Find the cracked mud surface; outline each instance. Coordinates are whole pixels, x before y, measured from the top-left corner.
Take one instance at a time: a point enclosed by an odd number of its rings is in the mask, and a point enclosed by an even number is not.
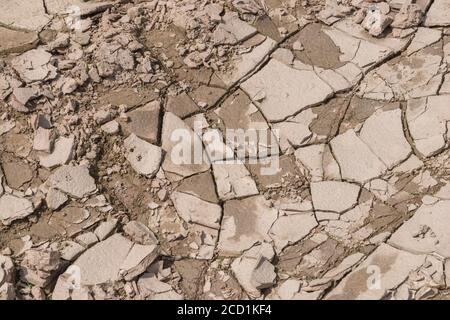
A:
[[[335,1],[264,0],[179,0],[163,1],[1,0],[0,9],[0,299],[341,299],[448,299],[450,278],[450,0]],[[172,155],[181,145],[173,136],[181,129],[190,140],[181,143],[191,160],[195,157],[195,146],[201,146],[202,161],[179,163]],[[229,129],[265,133],[257,137],[255,151],[246,140],[234,140],[227,135]],[[223,160],[234,159],[243,150],[242,158],[232,163]],[[275,172],[265,172],[276,161]]]

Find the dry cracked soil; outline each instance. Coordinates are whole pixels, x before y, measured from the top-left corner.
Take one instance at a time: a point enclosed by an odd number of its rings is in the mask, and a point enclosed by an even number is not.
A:
[[[167,299],[272,300],[393,299],[397,300],[448,299],[450,288],[450,0],[47,0],[0,0],[0,299],[41,300]]]

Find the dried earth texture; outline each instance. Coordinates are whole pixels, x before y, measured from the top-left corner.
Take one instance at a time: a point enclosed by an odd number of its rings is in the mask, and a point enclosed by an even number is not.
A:
[[[72,300],[137,299],[448,299],[450,290],[450,0],[116,0],[0,0],[0,299]],[[227,134],[231,130],[262,133],[254,141],[234,139]]]

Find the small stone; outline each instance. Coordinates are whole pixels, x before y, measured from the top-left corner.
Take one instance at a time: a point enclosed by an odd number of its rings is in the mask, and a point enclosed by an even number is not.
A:
[[[108,134],[113,135],[117,134],[119,132],[120,128],[120,126],[118,122],[114,120],[113,120],[106,123],[101,126],[102,131],[103,131]]]
[[[423,12],[421,8],[418,4],[405,2],[400,9],[399,13],[396,14],[392,23],[392,26],[396,28],[405,29],[418,26],[421,22],[423,14]]]
[[[119,234],[114,234],[114,235],[98,243],[83,253],[73,264],[74,268],[79,268],[81,277],[80,281],[80,285],[95,285],[118,280],[120,276],[119,273],[121,267],[133,246],[133,243]]]
[[[40,165],[47,168],[52,168],[57,166],[66,164],[72,159],[75,143],[75,136],[71,136],[67,138],[65,137],[61,137],[56,140],[53,152],[49,155],[44,156],[40,156]]]
[[[149,203],[148,206],[151,210],[154,210],[160,207],[160,205],[152,201],[152,202]]]
[[[13,89],[13,93],[14,97],[16,101],[20,103],[21,105],[26,106],[28,102],[37,97],[36,90],[32,88],[28,87],[21,87]]]
[[[59,33],[56,37],[52,42],[48,44],[49,51],[54,51],[58,49],[63,49],[68,47],[70,43],[70,39],[68,34],[64,33]]]
[[[61,89],[63,94],[69,94],[73,92],[78,88],[78,84],[76,80],[72,78],[67,78],[64,83]]]
[[[95,180],[90,176],[89,171],[86,167],[80,166],[75,166],[67,165],[61,167],[54,171],[52,175],[48,178],[48,182],[49,186],[59,190],[73,197],[78,198],[82,198],[96,191]]]
[[[78,257],[81,253],[85,251],[85,248],[79,244],[75,242],[71,241],[65,241],[61,244],[62,248],[60,251],[61,253],[61,258],[67,261],[72,261]]]
[[[390,7],[388,3],[384,2],[381,2],[377,4],[378,9],[379,9],[382,14],[387,15],[390,11]]]
[[[126,157],[135,171],[140,174],[150,177],[154,176],[156,174],[160,167],[162,159],[162,151],[160,147],[151,144],[139,138],[135,134],[131,134],[124,142],[124,146],[127,150]]]
[[[99,240],[96,235],[92,232],[86,232],[76,237],[75,240],[82,245],[86,247],[89,247],[98,242]]]
[[[120,273],[127,282],[133,279],[144,272],[153,262],[157,257],[159,253],[159,246],[155,245],[145,245],[135,244],[128,254],[120,268]]]
[[[104,124],[112,119],[113,115],[112,114],[109,110],[99,110],[93,116],[96,123],[101,125]]]
[[[226,13],[221,19],[225,22],[218,25],[213,35],[215,45],[216,44],[226,44],[231,45],[239,43],[247,39],[256,34],[257,30],[252,26],[239,19],[238,15],[234,13]]]
[[[103,78],[106,78],[112,76],[114,73],[114,67],[110,64],[103,61],[100,62],[96,64],[97,67],[98,75]],[[94,77],[93,78],[95,82],[95,74],[93,74]],[[92,68],[91,70],[93,70]]]
[[[33,149],[37,151],[43,151],[49,153],[50,153],[51,150],[53,145],[53,140],[52,133],[51,129],[47,129],[40,127],[35,131],[35,133],[33,143]]]
[[[215,229],[219,229],[220,225],[219,223],[222,215],[222,211],[220,206],[215,204],[209,203],[191,195],[175,191],[171,194],[171,199],[178,213],[186,222],[191,223],[195,223],[207,227]]]
[[[13,68],[17,71],[23,80],[28,83],[45,80],[53,79],[57,76],[56,68],[49,63],[52,55],[41,48],[28,51],[12,60],[12,64]]]
[[[73,41],[83,46],[85,46],[89,44],[91,39],[91,37],[88,32],[76,32],[72,37]]]
[[[164,115],[162,131],[161,137],[162,147],[166,155],[162,167],[165,173],[170,175],[173,180],[180,180],[181,178],[191,176],[197,173],[204,172],[210,168],[210,164],[207,158],[203,152],[194,152],[194,146],[198,146],[202,144],[201,138],[181,119],[170,112],[166,112]]]
[[[388,26],[392,23],[393,19],[389,16],[384,14],[376,7],[369,7],[365,18],[363,22],[362,21],[362,26],[373,36],[377,37],[381,35]]]
[[[203,65],[203,60],[199,53],[197,52],[192,52],[186,57],[185,57],[183,61],[186,66],[192,69],[195,69]]]
[[[4,173],[8,187],[15,189],[21,189],[25,184],[33,179],[33,171],[26,163],[17,161],[6,161],[2,164]]]
[[[123,130],[126,135],[133,134],[142,139],[155,145],[158,141],[160,122],[160,115],[161,109],[159,100],[156,100],[149,103],[144,106],[134,110],[126,113],[127,121],[121,121],[121,126]]]
[[[58,210],[63,204],[67,202],[68,198],[64,193],[56,189],[51,188],[48,192],[46,196],[46,199],[47,207],[51,209],[52,210]]]
[[[110,219],[110,220],[103,222],[96,228],[94,232],[98,239],[101,241],[105,239],[110,235],[111,235],[115,228],[118,222],[118,220],[116,219]]]
[[[34,212],[34,208],[32,203],[28,200],[24,198],[19,197],[8,194],[4,194],[4,195],[0,197],[0,219],[3,224],[9,225],[12,221],[22,219],[26,217]]]

